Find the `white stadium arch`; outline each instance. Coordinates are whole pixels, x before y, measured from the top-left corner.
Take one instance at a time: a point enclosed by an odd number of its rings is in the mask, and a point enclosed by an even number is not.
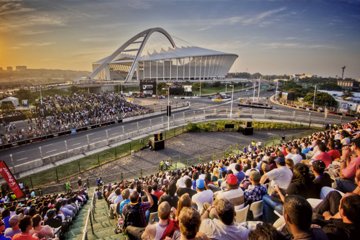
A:
[[[174,40],[169,33],[162,28],[151,28],[137,34],[126,42],[110,55],[94,63],[93,64],[93,71],[88,78],[93,80],[112,81],[122,81],[127,82],[145,80],[168,81],[181,81],[204,80],[223,79],[238,56],[235,54],[225,53],[198,47],[177,47]],[[163,49],[159,52],[155,51],[151,54],[143,55],[143,50],[151,35],[156,32],[165,36],[173,48]]]

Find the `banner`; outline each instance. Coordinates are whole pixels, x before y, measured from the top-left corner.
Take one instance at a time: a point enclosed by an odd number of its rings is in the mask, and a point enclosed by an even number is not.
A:
[[[0,161],[0,173],[4,179],[5,179],[9,186],[12,190],[18,199],[22,197],[24,195],[18,184],[16,180],[10,171],[8,167],[4,161]]]

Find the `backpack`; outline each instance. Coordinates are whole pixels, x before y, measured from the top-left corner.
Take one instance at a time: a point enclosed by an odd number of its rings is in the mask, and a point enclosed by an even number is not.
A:
[[[123,229],[124,229],[128,226],[141,227],[146,227],[144,226],[143,226],[143,222],[141,218],[142,217],[140,213],[140,204],[142,203],[138,203],[134,205],[128,204],[124,207],[126,207],[126,211],[123,210],[123,214],[125,212]]]

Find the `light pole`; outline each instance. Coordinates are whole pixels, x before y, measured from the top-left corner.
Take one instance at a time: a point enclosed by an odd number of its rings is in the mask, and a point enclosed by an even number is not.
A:
[[[275,100],[278,100],[278,91],[279,81],[277,80],[276,88],[275,93]]]
[[[170,98],[170,89],[171,83],[167,83],[167,92],[168,96],[167,107],[167,112],[168,126],[167,128],[169,131],[170,127],[170,121],[171,113]],[[164,88],[163,90],[165,90]]]
[[[225,84],[226,88],[225,89],[225,95],[227,92],[227,81]]]
[[[233,100],[234,90],[234,85],[230,85],[232,88],[231,102],[230,111],[230,118],[232,118],[233,106],[233,102],[234,98]]]
[[[261,82],[261,78],[260,76],[258,83],[258,94],[257,101],[259,102],[260,93],[261,87],[260,89]]]
[[[315,85],[314,93],[313,102],[312,108],[314,111],[315,107],[315,101],[316,97],[317,85]]]
[[[43,103],[42,92],[42,88],[40,84],[40,102],[41,106]]]

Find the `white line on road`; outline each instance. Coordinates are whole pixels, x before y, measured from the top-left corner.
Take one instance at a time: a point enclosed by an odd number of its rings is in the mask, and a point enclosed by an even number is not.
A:
[[[52,149],[54,150],[50,150],[45,153],[49,153],[57,151],[57,149]]]
[[[82,144],[80,143],[76,143],[72,144],[72,146],[76,146]]]
[[[44,145],[41,147],[46,147],[54,145],[53,143],[51,144]]]
[[[14,154],[26,153],[25,152],[27,151],[20,151],[15,153]]]
[[[101,137],[97,137],[95,138],[91,139],[93,140],[98,140],[103,138]]]
[[[25,157],[23,158],[18,159],[15,161],[21,161],[29,159],[27,158],[29,157]]]

